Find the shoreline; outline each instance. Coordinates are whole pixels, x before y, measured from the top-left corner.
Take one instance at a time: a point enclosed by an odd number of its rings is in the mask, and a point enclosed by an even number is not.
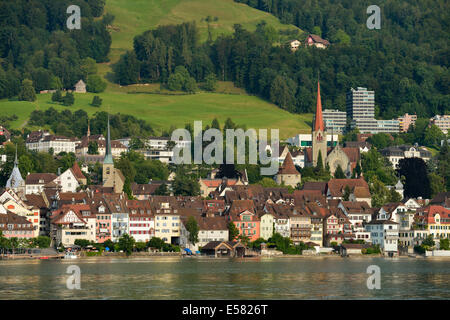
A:
[[[322,259],[339,259],[362,260],[376,258],[383,258],[387,260],[408,259],[420,259],[443,260],[450,260],[450,257],[437,257],[433,256],[427,257],[420,255],[413,255],[389,257],[378,254],[374,255],[358,255],[356,254],[345,257],[335,254],[317,255],[288,255],[266,256],[240,257],[225,257],[203,256],[186,256],[179,254],[135,254],[128,256],[122,253],[111,255],[111,254],[96,256],[81,256],[75,259],[64,259],[59,256],[52,257],[50,256],[39,256],[28,257],[22,256],[14,256],[14,258],[7,258],[1,257],[0,261],[25,261],[48,260],[70,261],[74,262],[78,261],[99,260],[124,259],[130,260],[151,258],[156,260],[169,258],[173,260],[196,259],[215,261],[225,260],[248,261],[266,260],[285,259],[309,259],[313,260]]]

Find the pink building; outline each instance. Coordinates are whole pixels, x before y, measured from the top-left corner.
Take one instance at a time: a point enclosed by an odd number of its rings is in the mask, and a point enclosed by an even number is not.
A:
[[[98,200],[92,202],[91,208],[95,214],[96,218],[96,243],[102,243],[108,240],[111,240],[112,228],[112,215],[108,207],[103,200]]]
[[[399,123],[401,132],[407,132],[410,126],[410,125],[414,125],[417,119],[417,115],[410,115],[407,113],[402,116],[398,118]]]

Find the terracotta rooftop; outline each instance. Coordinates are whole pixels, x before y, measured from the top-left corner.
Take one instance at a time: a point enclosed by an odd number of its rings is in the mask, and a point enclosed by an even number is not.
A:
[[[282,165],[279,169],[278,174],[285,174],[296,175],[300,174],[295,167],[290,152],[288,152],[286,157]]]
[[[52,173],[30,173],[26,178],[26,184],[46,184],[56,179],[57,177],[57,175]]]

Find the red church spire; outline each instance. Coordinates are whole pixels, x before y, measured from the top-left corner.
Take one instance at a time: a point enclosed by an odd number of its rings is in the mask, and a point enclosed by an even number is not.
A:
[[[315,118],[314,131],[318,131],[319,130],[324,131],[324,125],[322,113],[322,108],[320,92],[320,82],[318,81],[317,101],[317,104]]]

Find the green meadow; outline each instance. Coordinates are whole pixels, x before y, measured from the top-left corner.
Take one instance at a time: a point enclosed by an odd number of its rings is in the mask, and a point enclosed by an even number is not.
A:
[[[35,109],[44,110],[52,107],[58,110],[68,109],[72,111],[83,109],[90,115],[100,111],[108,111],[112,113],[121,113],[133,115],[150,123],[157,133],[161,133],[164,129],[168,129],[173,125],[178,128],[197,120],[203,121],[204,127],[217,117],[222,125],[229,116],[236,124],[244,125],[248,128],[276,128],[280,130],[280,138],[286,138],[300,132],[308,132],[311,123],[312,115],[294,115],[280,109],[273,105],[253,96],[232,94],[210,93],[199,93],[191,95],[173,95],[142,93],[133,94],[116,92],[108,92],[100,94],[104,102],[100,108],[90,106],[94,94],[90,93],[82,94],[75,94],[75,105],[67,107],[51,102],[51,94],[37,94],[38,99],[34,102],[1,100],[0,105],[3,112],[17,115],[19,119],[12,124],[16,129],[24,125],[30,113]]]

